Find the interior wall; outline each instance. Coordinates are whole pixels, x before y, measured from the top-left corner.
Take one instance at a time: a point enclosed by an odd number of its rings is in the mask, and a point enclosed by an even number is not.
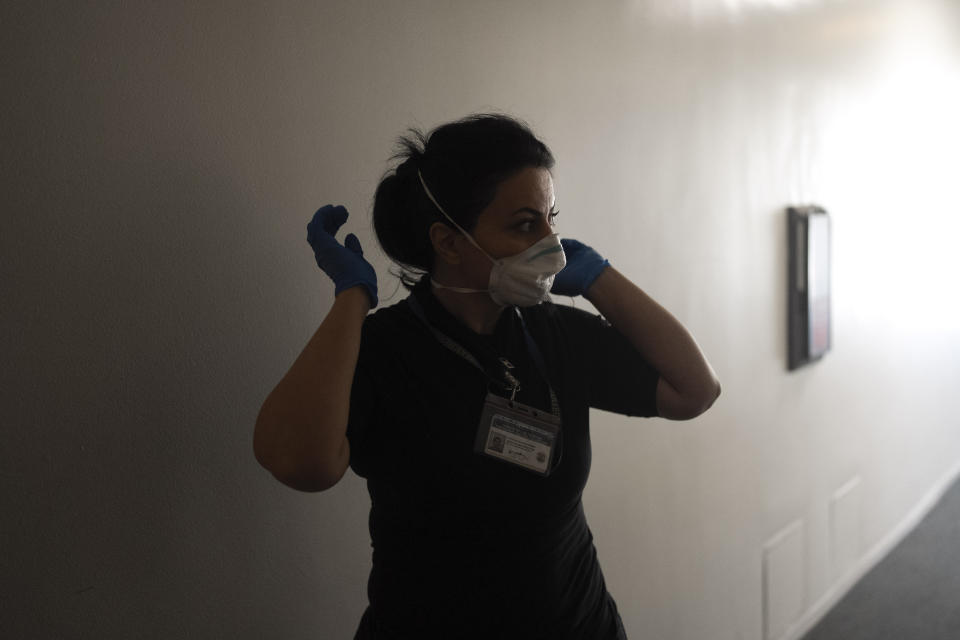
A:
[[[683,423],[593,414],[594,467],[584,501],[607,580],[631,637],[723,640],[797,636],[956,473],[960,457],[960,308],[955,299],[960,70],[958,9],[948,0],[874,2],[799,0],[455,3],[420,0],[402,3],[328,2],[5,4],[2,14],[2,219],[0,229],[3,444],[0,448],[0,599],[10,637],[119,638],[135,637],[350,638],[364,606],[369,557],[366,487],[352,472],[328,493],[303,495],[282,486],[256,465],[251,431],[261,403],[312,334],[332,302],[332,286],[317,269],[304,236],[312,211],[326,203],[342,203],[380,278],[382,305],[402,298],[371,232],[371,198],[397,136],[410,126],[428,128],[479,110],[501,110],[525,119],[555,152],[560,234],[587,242],[674,313],[695,335],[721,378],[724,395],[705,416]],[[786,206],[810,203],[826,206],[833,222],[833,349],[821,362],[789,374],[786,370]],[[767,583],[785,575],[780,592]]]

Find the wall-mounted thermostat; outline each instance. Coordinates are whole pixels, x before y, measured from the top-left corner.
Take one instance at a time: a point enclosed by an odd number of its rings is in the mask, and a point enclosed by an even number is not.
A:
[[[788,207],[788,241],[789,245],[788,294],[788,369],[792,370],[821,358],[831,348],[830,220],[826,211],[819,206]]]

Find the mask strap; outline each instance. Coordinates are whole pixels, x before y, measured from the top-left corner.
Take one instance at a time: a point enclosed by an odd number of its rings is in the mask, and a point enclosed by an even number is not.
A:
[[[437,288],[450,290],[459,293],[488,293],[490,289],[477,289],[458,287],[444,285],[438,282],[431,277],[430,279],[433,286]]]
[[[487,252],[483,250],[467,231],[454,221],[452,217],[442,208],[429,189],[426,184],[419,169],[418,169],[417,173],[420,182],[427,196],[440,212],[462,233],[467,237],[470,242],[490,260],[495,264],[498,263]]]

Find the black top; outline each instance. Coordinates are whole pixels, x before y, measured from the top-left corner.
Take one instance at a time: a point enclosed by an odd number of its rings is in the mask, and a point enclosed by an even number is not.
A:
[[[492,335],[480,335],[467,328],[438,303],[425,277],[412,291],[430,324],[469,351],[487,370],[487,375],[440,343],[404,301],[369,315],[363,326],[361,348],[352,393],[348,432],[353,470],[367,481],[372,504],[369,521],[374,563],[368,585],[370,605],[357,636],[376,638],[412,637],[587,638],[594,640],[622,637],[615,605],[607,592],[580,501],[590,468],[589,407],[635,416],[656,416],[655,390],[659,377],[622,335],[600,317],[573,308],[546,303],[522,309],[523,318],[544,359],[549,380],[559,400],[562,417],[562,458],[549,477],[474,452],[473,447],[485,396],[503,372],[500,356],[514,364],[513,375],[521,381],[517,401],[550,411],[549,388],[527,350],[520,321],[513,309],[504,310]]]

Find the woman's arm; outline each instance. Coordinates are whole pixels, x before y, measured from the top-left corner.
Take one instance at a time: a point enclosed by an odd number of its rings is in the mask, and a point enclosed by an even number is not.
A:
[[[610,323],[628,339],[649,364],[660,373],[656,396],[659,415],[668,419],[681,420],[691,419],[705,412],[720,394],[720,382],[693,337],[676,318],[614,268],[607,266],[583,294]]]
[[[362,328],[366,313],[378,303],[376,272],[364,258],[360,242],[354,234],[348,234],[341,245],[334,236],[350,215],[344,206],[325,205],[317,211],[307,226],[307,238],[319,266],[335,283],[335,299],[330,311],[288,372],[265,400],[257,419],[254,435],[254,453],[259,463],[285,484],[302,491],[320,491],[337,484],[350,462],[350,448],[346,436],[353,379],[359,355]]]
[[[359,353],[362,324],[371,304],[367,290],[360,286],[345,290],[337,296],[330,311],[288,372],[269,395],[261,408],[254,431],[254,450],[257,460],[281,482],[301,491],[321,491],[331,487],[340,480],[349,464],[350,450],[346,436],[352,384]]]

